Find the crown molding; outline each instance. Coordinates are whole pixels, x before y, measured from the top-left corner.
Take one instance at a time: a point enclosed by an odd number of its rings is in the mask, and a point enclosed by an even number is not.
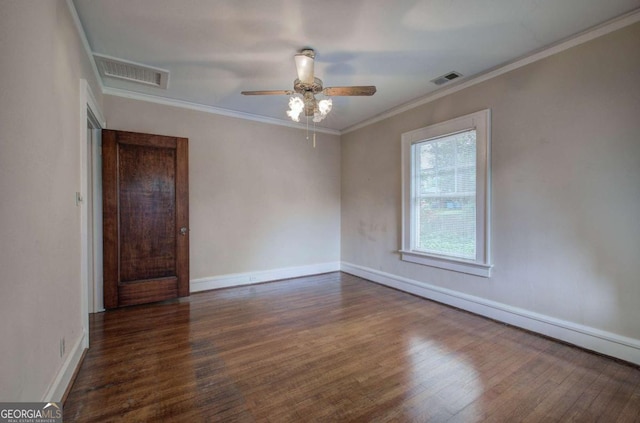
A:
[[[175,107],[208,113],[258,122],[304,130],[308,129],[305,125],[285,120],[273,118],[242,112],[211,106],[180,100],[140,93],[127,90],[109,87],[104,87],[102,91],[104,95],[109,95]],[[316,126],[315,133],[323,133],[333,135],[341,135],[340,131]]]
[[[598,25],[558,42],[542,48],[519,58],[493,68],[447,87],[443,88],[382,113],[352,126],[346,128],[341,131],[341,135],[348,133],[431,102],[501,75],[511,71],[525,66],[615,31],[640,21],[640,8]]]
[[[88,41],[87,37],[74,4],[73,5],[73,0],[66,0],[67,7],[70,13],[76,29],[89,61],[94,74],[94,76],[101,90],[104,91],[104,85],[99,73],[96,63],[94,59],[93,52]]]

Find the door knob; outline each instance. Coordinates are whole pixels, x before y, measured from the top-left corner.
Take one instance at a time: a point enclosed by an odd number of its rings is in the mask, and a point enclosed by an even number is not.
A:
[[[180,230],[180,234],[183,236],[185,236],[188,230],[187,227],[181,227]]]

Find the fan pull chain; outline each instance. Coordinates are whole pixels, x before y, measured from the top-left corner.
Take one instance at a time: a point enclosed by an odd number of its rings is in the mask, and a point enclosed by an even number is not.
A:
[[[313,148],[316,148],[316,125],[315,121],[313,121],[313,125],[312,132],[313,130],[312,137]],[[309,118],[307,115],[306,120],[306,132],[307,130],[306,137],[307,142],[309,139]]]
[[[316,146],[316,125],[314,120],[313,125],[313,147],[315,150]]]

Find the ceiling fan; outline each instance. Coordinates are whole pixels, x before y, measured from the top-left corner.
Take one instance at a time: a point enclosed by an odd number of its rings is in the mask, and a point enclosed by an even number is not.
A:
[[[308,117],[313,117],[313,122],[318,122],[325,118],[331,109],[332,105],[331,99],[316,100],[315,95],[321,93],[327,97],[336,96],[372,96],[376,91],[376,86],[359,86],[331,87],[323,88],[323,81],[314,76],[314,65],[315,53],[313,49],[304,49],[294,56],[298,77],[294,82],[293,90],[273,90],[251,91],[242,91],[241,94],[246,95],[291,95],[289,103],[290,110],[287,111],[287,115],[297,122],[301,113]],[[300,94],[302,98],[295,96],[295,94]]]

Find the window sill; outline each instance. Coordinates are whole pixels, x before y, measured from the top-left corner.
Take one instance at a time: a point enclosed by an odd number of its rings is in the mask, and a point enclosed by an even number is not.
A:
[[[404,261],[459,272],[487,278],[490,276],[492,265],[483,264],[457,259],[424,254],[413,251],[400,250],[401,258]]]

